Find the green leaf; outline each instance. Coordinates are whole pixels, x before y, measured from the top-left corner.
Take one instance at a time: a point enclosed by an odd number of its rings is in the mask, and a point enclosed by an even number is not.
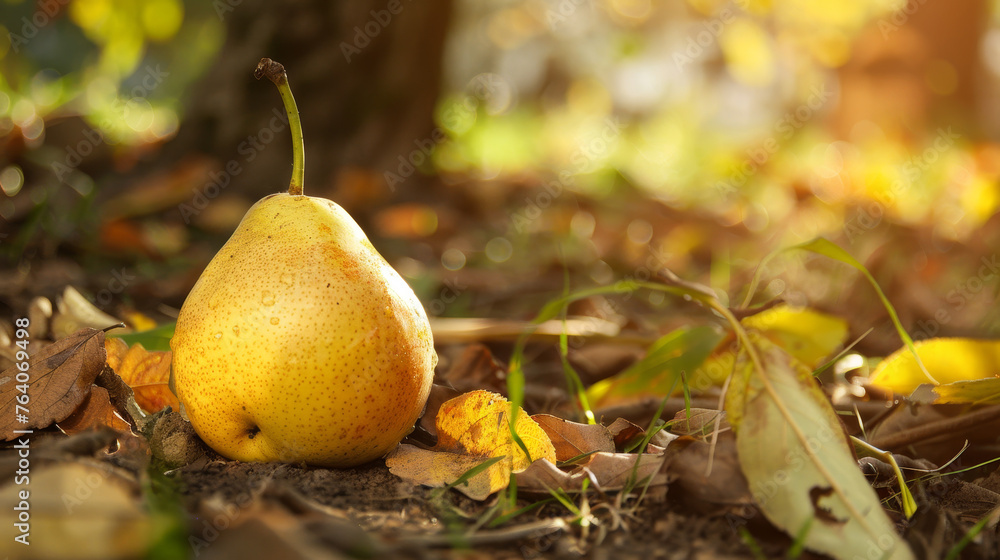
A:
[[[843,319],[808,308],[796,309],[783,304],[740,320],[744,327],[761,331],[770,340],[804,364],[811,368],[815,368],[845,343],[848,335],[848,323]]]
[[[745,337],[726,400],[726,409],[735,432],[740,465],[760,509],[770,521],[790,535],[795,535],[811,520],[810,531],[802,537],[806,548],[838,558],[869,558],[910,559],[914,556],[896,533],[877,496],[860,471],[833,408],[811,375],[811,370],[759,335],[751,334]]]
[[[848,265],[860,271],[866,278],[875,290],[883,305],[887,311],[900,337],[906,346],[914,356],[917,364],[930,382],[937,384],[937,382],[925,368],[915,348],[912,340],[902,325],[894,308],[870,272],[859,262],[842,248],[823,238],[819,238],[797,246],[798,248],[816,253],[833,259]]]
[[[645,357],[619,374],[598,382],[591,386],[587,392],[590,401],[605,406],[619,398],[640,395],[669,395],[678,387],[681,373],[691,374],[704,362],[724,337],[723,333],[717,328],[709,326],[691,328],[683,327],[666,334],[651,345]]]
[[[939,397],[933,402],[941,404],[1000,404],[1000,378],[994,377],[993,378],[968,381],[958,381],[951,383],[937,386],[933,390]]]
[[[171,351],[169,343],[174,334],[175,327],[175,323],[168,323],[145,331],[123,334],[115,334],[115,331],[109,331],[106,336],[121,339],[130,346],[140,342],[146,350],[153,351]]]
[[[766,256],[759,264],[752,280],[742,307],[746,307],[751,300],[758,284],[765,264],[778,254],[787,251],[798,249],[809,251],[835,260],[848,265],[861,272],[873,287],[890,317],[900,338],[916,359],[916,363],[927,380],[934,384],[938,383],[927,370],[918,355],[911,338],[903,327],[894,308],[870,272],[850,254],[840,247],[823,238],[818,238],[804,243],[776,251]]]

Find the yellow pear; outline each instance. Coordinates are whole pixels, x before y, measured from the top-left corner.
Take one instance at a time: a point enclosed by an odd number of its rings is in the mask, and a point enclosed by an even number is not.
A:
[[[426,403],[437,359],[426,313],[412,290],[375,249],[355,221],[334,201],[302,195],[303,167],[301,128],[283,66],[264,58],[254,74],[268,77],[277,84],[288,111],[293,139],[293,177],[288,192],[264,197],[249,210],[232,236],[209,264],[182,305],[171,344],[174,388],[196,432],[211,447],[226,457],[247,461],[290,461],[337,467],[357,465],[386,454],[411,430]]]

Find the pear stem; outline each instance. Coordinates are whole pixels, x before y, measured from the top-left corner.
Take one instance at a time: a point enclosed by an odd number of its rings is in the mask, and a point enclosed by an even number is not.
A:
[[[303,195],[304,181],[304,142],[299,112],[288,82],[286,71],[283,65],[268,58],[262,58],[254,72],[255,78],[260,79],[265,76],[276,85],[281,96],[288,118],[292,140],[293,160],[292,173],[287,194],[294,195]]]

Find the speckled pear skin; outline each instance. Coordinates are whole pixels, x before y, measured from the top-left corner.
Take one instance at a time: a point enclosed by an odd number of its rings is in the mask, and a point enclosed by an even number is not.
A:
[[[411,431],[427,400],[437,359],[425,310],[409,286],[376,251],[355,221],[338,205],[326,199],[277,193],[261,200],[247,212],[234,234],[207,266],[181,308],[172,342],[174,386],[197,434],[221,455],[237,460],[303,462],[320,466],[349,467],[383,456]]]

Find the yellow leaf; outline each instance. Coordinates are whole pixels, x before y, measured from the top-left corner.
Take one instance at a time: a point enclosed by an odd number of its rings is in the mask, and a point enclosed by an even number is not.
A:
[[[140,342],[129,347],[121,338],[105,338],[105,347],[107,351],[107,363],[134,392],[136,402],[145,412],[154,413],[170,405],[174,411],[179,410],[179,402],[168,386],[172,353],[168,351],[147,351]]]
[[[937,386],[933,392],[939,396],[934,402],[944,404],[1000,404],[1000,377],[990,377],[992,378],[966,381],[958,381]]]
[[[645,358],[619,374],[596,383],[588,389],[588,397],[597,408],[625,404],[649,395],[662,395],[673,388],[673,394],[681,394],[682,387],[677,377],[680,371],[687,371],[687,384],[692,393],[701,393],[713,386],[720,386],[733,370],[734,354],[732,333],[722,337],[706,326],[688,329],[678,329],[663,337],[651,346]],[[798,361],[813,369],[819,366],[844,344],[848,333],[847,323],[842,319],[807,308],[796,309],[781,305],[743,319],[741,323],[745,328],[757,331],[787,352]]]
[[[1000,341],[953,338],[935,338],[913,343],[928,372],[942,384],[990,378],[1000,373]],[[904,347],[889,356],[879,364],[870,377],[870,383],[880,388],[904,395],[910,395],[919,385],[930,382],[920,369],[912,353]]]
[[[749,330],[755,330],[789,354],[798,362],[812,369],[817,368],[845,343],[848,332],[848,325],[844,319],[806,308],[796,309],[781,305],[743,319],[740,323]],[[731,349],[731,339],[726,339],[691,377],[690,386],[700,389],[713,385],[721,385],[733,369],[735,355]]]
[[[778,306],[741,320],[744,327],[761,331],[769,339],[799,361],[811,368],[816,368],[845,342],[848,332],[847,322],[843,319],[807,308],[795,309],[785,306]]]
[[[528,450],[530,457],[513,441],[509,427],[510,403],[500,395],[480,390],[461,395],[443,403],[436,417],[438,441],[434,448],[427,450],[405,444],[401,445],[387,457],[386,463],[392,473],[404,479],[429,486],[444,486],[457,480],[468,470],[491,458],[498,457],[504,458],[455,488],[472,498],[481,500],[508,485],[511,473],[521,472],[535,460],[545,458],[555,463],[556,455],[552,442],[539,425],[520,409],[517,417],[516,431]]]

